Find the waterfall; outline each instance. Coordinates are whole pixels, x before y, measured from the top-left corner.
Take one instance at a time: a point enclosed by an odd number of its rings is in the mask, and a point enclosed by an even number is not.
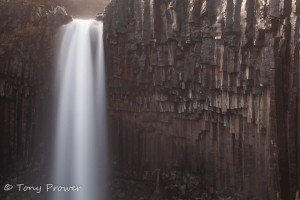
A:
[[[73,191],[69,192],[61,191],[55,191],[52,196],[52,200],[93,200],[97,199],[106,200],[105,187],[107,175],[107,142],[106,101],[104,55],[103,39],[102,38],[103,26],[102,22],[91,20],[82,20],[76,19],[61,28],[60,33],[61,38],[59,48],[57,64],[57,80],[58,90],[56,127],[55,136],[53,178],[53,185],[58,186],[71,186],[75,185],[80,187],[79,191]]]

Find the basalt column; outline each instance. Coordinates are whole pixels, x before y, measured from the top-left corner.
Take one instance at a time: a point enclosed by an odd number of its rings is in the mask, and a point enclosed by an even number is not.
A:
[[[50,4],[46,4],[42,5],[41,2],[33,2],[18,0],[12,1],[0,1],[0,108],[0,156],[1,160],[0,169],[0,184],[2,185],[9,178],[13,178],[14,180],[21,181],[23,174],[29,169],[30,173],[37,174],[40,164],[46,160],[45,152],[46,153],[47,135],[46,131],[51,122],[41,119],[50,112],[49,103],[51,99],[50,93],[51,79],[52,81],[51,73],[53,68],[54,54],[54,37],[58,27],[71,20],[71,17],[66,14],[65,10],[61,7]],[[2,198],[3,191],[2,189],[0,196]]]
[[[145,174],[160,174],[162,183],[173,172],[191,173],[203,180],[203,184],[219,191],[228,191],[243,199],[275,199],[280,197],[285,200],[295,198],[298,189],[300,160],[299,153],[300,144],[298,126],[300,126],[299,103],[299,4],[294,0],[217,0],[213,1],[203,0],[192,0],[188,1],[174,0],[113,0],[106,9],[104,21],[109,99],[110,128],[112,145],[112,161],[117,171],[130,177],[145,177]]]

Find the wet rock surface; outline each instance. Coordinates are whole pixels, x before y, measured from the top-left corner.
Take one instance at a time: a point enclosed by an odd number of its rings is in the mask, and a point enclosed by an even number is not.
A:
[[[104,18],[109,102],[111,150],[115,171],[121,174],[127,171],[136,172],[137,177],[142,177],[145,171],[154,171],[158,169],[162,172],[173,170],[193,174],[205,182],[205,186],[222,193],[228,191],[242,199],[295,199],[299,181],[299,124],[299,45],[299,4],[294,0],[255,1],[251,0],[218,0],[214,1],[200,0],[185,1],[173,0],[113,0],[106,9]]]

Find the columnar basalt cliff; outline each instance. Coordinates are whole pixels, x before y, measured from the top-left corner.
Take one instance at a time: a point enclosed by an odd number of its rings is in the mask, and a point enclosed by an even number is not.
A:
[[[36,175],[36,163],[41,164],[41,159],[45,160],[45,154],[46,134],[42,130],[42,113],[49,112],[50,92],[51,81],[53,80],[51,76],[53,68],[54,54],[54,38],[59,26],[70,21],[71,17],[67,15],[63,8],[54,6],[50,3],[44,4],[40,1],[31,1],[16,0],[12,1],[0,1],[0,156],[1,160],[0,165],[0,180],[1,188],[6,180],[11,177],[16,181],[21,181],[21,175],[25,170],[29,170],[31,176]],[[2,195],[3,189],[0,193],[0,198],[4,199]]]
[[[201,180],[202,184],[220,192],[228,192],[235,195],[238,199],[257,199],[261,200],[272,199],[295,199],[299,187],[300,151],[299,128],[300,124],[299,95],[299,29],[300,5],[294,0],[189,0],[113,0],[106,9],[104,21],[105,26],[106,58],[108,79],[109,107],[113,163],[118,171],[134,179],[142,180],[151,172],[155,174],[153,179],[159,191],[172,177],[172,173],[193,174],[193,179]]]
[[[300,133],[299,34],[300,1],[292,0],[112,0],[104,15],[110,124],[111,154],[114,171],[119,178],[111,187],[116,190],[116,199],[153,199],[214,199],[218,196],[231,196],[237,199],[253,199],[262,200],[271,199],[294,200],[300,198],[299,188],[300,180]],[[21,181],[24,170],[29,169],[29,176],[40,175],[34,166],[36,162],[40,165],[46,158],[45,154],[48,133],[43,131],[52,125],[47,114],[51,109],[48,103],[52,101],[51,87],[54,56],[53,39],[58,27],[71,19],[62,8],[54,5],[60,1],[36,0],[0,0],[0,186],[10,177],[16,183]],[[31,199],[22,195],[19,199]],[[11,195],[10,199],[18,199]],[[4,197],[0,191],[0,198]]]

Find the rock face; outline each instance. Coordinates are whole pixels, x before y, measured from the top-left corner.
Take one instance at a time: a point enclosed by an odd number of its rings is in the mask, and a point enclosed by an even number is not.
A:
[[[6,178],[12,175],[17,179],[22,170],[29,169],[34,174],[33,164],[38,160],[37,156],[42,154],[45,140],[44,132],[41,132],[41,126],[37,125],[41,122],[42,117],[41,113],[47,111],[49,99],[49,88],[52,80],[51,73],[53,69],[54,54],[53,47],[54,36],[59,26],[71,20],[62,7],[57,7],[47,3],[43,4],[38,1],[24,1],[16,0],[12,1],[0,1],[0,103],[0,181],[1,187]]]
[[[112,157],[117,171],[132,178],[142,180],[145,174],[154,174],[154,182],[159,175],[161,184],[165,183],[171,172],[191,173],[199,180],[203,180],[203,184],[219,192],[228,192],[235,195],[238,199],[295,199],[300,179],[300,151],[299,128],[300,124],[299,89],[299,29],[300,5],[294,0],[212,0],[113,0],[106,9],[104,18],[109,101],[109,112],[111,125]]]

